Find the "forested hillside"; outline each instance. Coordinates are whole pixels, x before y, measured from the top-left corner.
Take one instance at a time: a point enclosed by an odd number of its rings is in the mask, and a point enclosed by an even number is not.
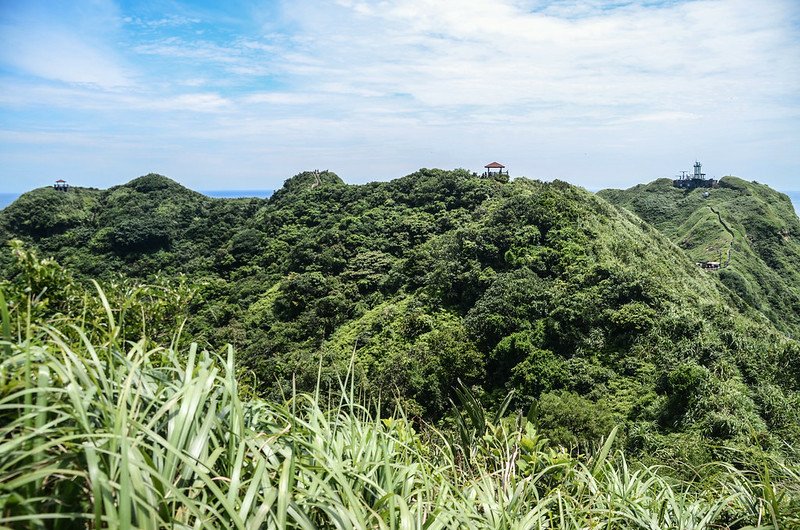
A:
[[[613,204],[626,208],[657,228],[683,249],[695,261],[717,261],[722,264],[717,276],[725,285],[769,318],[778,328],[795,337],[800,337],[800,222],[788,197],[764,185],[729,176],[723,178],[716,189],[681,190],[673,187],[667,178],[625,190],[604,190],[599,194]]]
[[[96,278],[123,284],[133,279],[185,287],[189,313],[186,334],[215,346],[229,341],[239,353],[242,381],[262,396],[276,398],[293,387],[312,390],[318,381],[334,387],[349,368],[358,391],[380,397],[386,411],[398,402],[417,421],[444,421],[460,379],[490,408],[513,390],[512,409],[530,410],[537,426],[557,444],[584,447],[622,424],[619,441],[636,453],[663,462],[700,463],[716,458],[730,459],[732,449],[782,451],[800,440],[800,346],[712,275],[700,270],[686,252],[644,221],[579,188],[557,181],[549,184],[520,178],[508,183],[474,177],[469,171],[422,170],[397,180],[351,186],[332,173],[322,173],[320,186],[310,172],[293,177],[269,199],[216,200],[199,195],[159,175],[149,175],[108,190],[34,190],[0,213],[3,240],[17,239],[66,265],[81,280]],[[1,264],[5,278],[19,278],[21,267],[6,251]],[[768,239],[758,247],[769,253]]]

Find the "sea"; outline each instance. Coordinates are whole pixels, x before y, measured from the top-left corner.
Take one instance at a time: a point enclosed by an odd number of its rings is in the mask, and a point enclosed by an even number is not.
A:
[[[274,190],[207,190],[199,192],[211,198],[269,198],[274,192]],[[14,202],[22,193],[0,193],[0,210]]]
[[[18,193],[0,193],[0,209],[2,209],[9,205],[21,195]]]
[[[792,192],[785,192],[790,198],[794,206],[795,211],[800,217],[800,191],[794,191]]]
[[[274,192],[274,190],[207,190],[198,192],[210,197],[215,198],[269,198]]]

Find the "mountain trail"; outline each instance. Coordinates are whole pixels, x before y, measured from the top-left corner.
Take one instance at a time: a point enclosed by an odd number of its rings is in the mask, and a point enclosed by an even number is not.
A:
[[[731,259],[732,247],[735,239],[735,235],[733,231],[722,218],[720,213],[712,207],[714,206],[708,205],[709,209],[715,214],[716,214],[722,227],[728,232],[731,238],[728,248],[727,254],[727,258],[724,264],[721,264],[721,267],[728,267],[730,263]]]

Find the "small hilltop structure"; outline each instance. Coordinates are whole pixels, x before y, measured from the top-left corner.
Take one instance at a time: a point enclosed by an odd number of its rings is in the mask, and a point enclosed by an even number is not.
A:
[[[695,264],[702,269],[707,270],[719,270],[721,267],[721,263],[717,261],[702,261]]]
[[[678,188],[684,189],[709,188],[713,188],[717,187],[719,181],[712,178],[706,180],[706,174],[702,172],[702,166],[699,161],[695,161],[693,174],[686,171],[681,171],[673,181],[673,185]]]
[[[495,161],[488,164],[484,166],[485,170],[481,177],[486,178],[490,178],[495,180],[499,182],[508,182],[510,177],[508,171],[504,165],[500,163]]]
[[[61,191],[65,192],[69,190],[69,185],[66,181],[62,179],[58,179],[53,186],[53,188],[57,191]]]
[[[508,177],[508,170],[506,169],[504,173],[505,166],[495,161],[488,164],[484,166],[486,170],[483,175],[485,177],[492,177],[501,175],[505,174]]]

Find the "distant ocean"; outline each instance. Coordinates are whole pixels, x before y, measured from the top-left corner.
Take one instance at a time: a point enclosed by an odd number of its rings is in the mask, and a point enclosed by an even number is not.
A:
[[[2,209],[9,205],[21,195],[20,193],[0,193],[0,209]]]
[[[792,192],[785,192],[790,198],[794,206],[795,211],[800,217],[800,191],[794,191]]]
[[[274,192],[274,190],[206,190],[198,192],[210,197],[215,198],[269,198]]]

